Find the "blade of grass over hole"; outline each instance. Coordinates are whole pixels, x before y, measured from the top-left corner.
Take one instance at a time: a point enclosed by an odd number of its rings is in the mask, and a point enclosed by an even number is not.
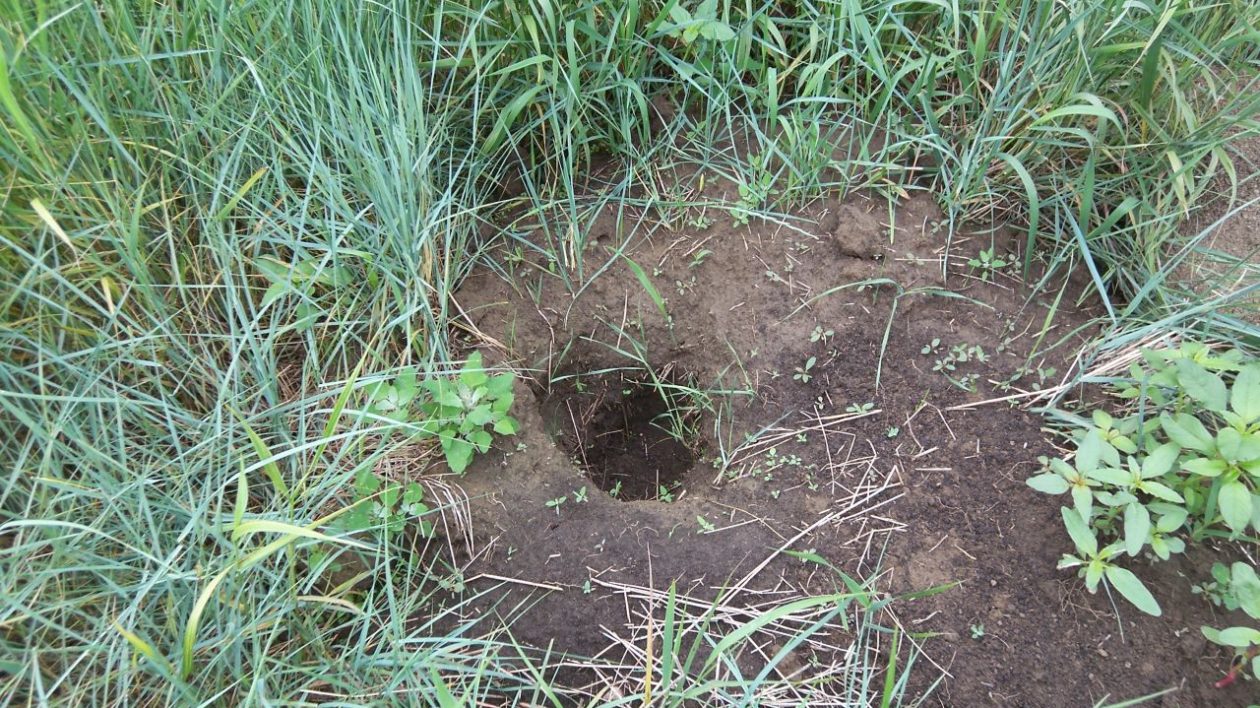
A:
[[[627,256],[623,255],[623,258],[633,273],[640,284],[656,306],[662,317],[668,321],[670,317],[666,307],[665,302],[642,267],[633,260]]]
[[[78,250],[67,234],[51,213],[39,199],[35,199],[30,202],[31,207],[43,223],[55,233],[58,238],[70,249],[71,253],[77,255]]]
[[[733,647],[771,624],[780,620],[785,616],[804,610],[832,604],[838,604],[853,599],[853,594],[839,593],[805,598],[782,605],[749,621],[724,637],[714,646],[711,656],[707,659],[703,669],[706,673],[720,657],[724,657]]]
[[[217,221],[225,219],[231,213],[247,194],[262,178],[269,171],[265,166],[257,169],[227,201],[223,207],[214,215],[213,219]]]
[[[1076,218],[1070,214],[1064,215],[1072,229],[1072,235],[1075,240],[1080,254],[1087,268],[1096,293],[1107,311],[1109,319],[1115,322],[1117,317],[1104,281],[1096,265],[1093,254]]]
[[[367,358],[365,354],[359,360],[355,367],[350,373],[330,412],[323,428],[320,443],[315,449],[311,458],[312,462],[322,459],[328,445],[332,442],[334,434],[347,404],[356,387],[357,380],[367,362]],[[314,471],[315,465],[311,464],[295,486],[296,494],[300,495],[304,493],[308,483],[310,474]]]
[[[11,82],[7,52],[0,49],[0,102],[9,114],[18,131],[27,142],[29,150],[34,150],[41,144],[34,132],[33,128],[14,92]]]
[[[151,662],[167,676],[173,679],[175,674],[174,668],[165,657],[158,653],[150,643],[121,625],[116,619],[112,621],[114,627],[136,651]]]
[[[775,654],[766,661],[765,665],[749,684],[745,690],[746,694],[755,695],[760,687],[769,679],[771,673],[779,670],[779,665],[810,637],[831,625],[835,618],[842,615],[847,609],[847,601],[841,603],[835,608],[822,615],[808,626],[803,629],[792,634],[782,645]],[[897,651],[894,641],[893,654]]]
[[[249,535],[261,533],[278,533],[283,534],[287,537],[302,538],[325,542],[335,542],[339,544],[370,551],[372,547],[364,543],[350,539],[332,537],[317,531],[312,528],[296,526],[285,522],[263,519],[252,519],[238,524],[233,530],[231,537],[233,541],[238,542]]]

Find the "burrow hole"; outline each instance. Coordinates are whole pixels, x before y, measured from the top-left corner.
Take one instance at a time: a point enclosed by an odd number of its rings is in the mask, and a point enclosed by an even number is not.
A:
[[[553,382],[550,392],[543,390],[538,392],[548,430],[597,488],[622,501],[650,500],[673,501],[684,492],[687,474],[697,460],[696,407],[688,394],[669,380],[650,377],[647,382],[614,374],[591,376],[563,376]]]

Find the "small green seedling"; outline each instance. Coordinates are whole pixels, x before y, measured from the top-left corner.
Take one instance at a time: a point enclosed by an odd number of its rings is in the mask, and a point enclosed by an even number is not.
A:
[[[923,355],[929,355],[938,353],[941,345],[941,338],[934,338],[920,350]]]
[[[587,486],[583,486],[575,492],[573,496],[575,503],[584,503],[588,501]]]
[[[810,373],[816,362],[816,357],[812,356],[808,358],[803,367],[796,367],[792,378],[806,384],[811,381],[814,376]]]
[[[658,500],[665,503],[671,503],[675,501],[675,496],[673,490],[670,486],[662,485],[658,485]],[[677,487],[677,483],[673,486]]]
[[[895,426],[888,426],[885,432],[886,437],[890,439],[895,438],[900,434],[900,427],[893,425]]]
[[[980,278],[986,282],[990,280],[994,274],[1011,265],[1011,263],[995,255],[995,249],[992,247],[986,250],[981,250],[976,258],[973,258],[968,261],[968,265],[971,269],[980,271]]]
[[[831,329],[824,329],[820,324],[813,329],[810,335],[810,343],[816,343],[820,341],[827,342],[834,336],[834,331]]]
[[[1211,569],[1212,582],[1191,585],[1192,594],[1204,595],[1213,605],[1231,611],[1237,610],[1239,607],[1237,595],[1231,587],[1231,568],[1220,562],[1215,562]]]
[[[978,623],[970,626],[970,635],[972,639],[978,641],[985,636],[985,628],[983,623]]]
[[[850,414],[858,415],[866,413],[874,409],[874,402],[866,402],[861,404],[853,403],[846,407],[846,412]]]
[[[700,529],[699,533],[713,533],[716,529],[715,525],[707,520],[704,516],[697,515],[696,519]]]
[[[567,501],[568,497],[567,494],[544,502],[547,508],[554,509],[557,515],[560,515],[560,507]]]

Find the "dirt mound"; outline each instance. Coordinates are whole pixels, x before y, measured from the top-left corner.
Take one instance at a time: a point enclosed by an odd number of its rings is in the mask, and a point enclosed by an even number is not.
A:
[[[1025,487],[1039,456],[1053,453],[1037,418],[1005,403],[965,406],[1055,381],[1064,363],[1033,352],[1061,339],[1070,355],[1089,313],[1067,312],[1078,285],[1067,284],[1051,328],[1043,330],[1055,291],[1030,303],[1014,269],[996,262],[1019,258],[1020,239],[999,229],[956,241],[946,264],[941,213],[920,195],[895,204],[860,194],[845,201],[825,200],[770,221],[716,208],[666,215],[674,228],[659,227],[660,214],[597,212],[585,225],[584,278],[570,291],[544,261],[505,249],[509,279],[484,269],[471,276],[456,297],[474,326],[503,349],[491,354],[532,374],[534,397],[518,390],[519,440],[504,439],[461,480],[471,497],[481,547],[474,571],[512,580],[525,593],[551,588],[513,629],[519,641],[589,656],[602,652],[631,621],[622,585],[668,587],[702,598],[741,582],[748,592],[830,592],[833,578],[782,550],[811,550],[848,572],[863,575],[882,568],[880,587],[898,593],[958,582],[949,592],[900,604],[899,621],[910,632],[935,634],[926,651],[949,677],[931,701],[946,705],[1082,705],[1180,687],[1163,705],[1244,705],[1245,686],[1228,693],[1210,688],[1226,657],[1203,642],[1197,626],[1213,621],[1209,604],[1190,594],[1191,561],[1180,560],[1142,569],[1168,613],[1156,620],[1084,593],[1079,581],[1054,569],[1068,545],[1055,500]],[[716,203],[738,200],[736,186],[712,180],[706,190]],[[513,229],[544,242],[524,218]],[[991,254],[988,265],[968,265],[983,249]]]

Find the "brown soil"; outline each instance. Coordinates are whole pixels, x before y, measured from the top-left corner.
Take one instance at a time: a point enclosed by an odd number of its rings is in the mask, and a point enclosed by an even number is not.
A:
[[[1054,567],[1070,544],[1059,520],[1060,500],[1033,492],[1023,482],[1053,448],[1038,417],[1003,402],[956,408],[1028,388],[1059,361],[1032,351],[1063,338],[1062,355],[1073,355],[1090,315],[1061,307],[1050,331],[1041,332],[1054,292],[1030,300],[1011,270],[984,281],[955,255],[943,277],[941,214],[920,195],[896,204],[859,194],[844,201],[822,200],[782,220],[737,226],[723,209],[669,215],[673,228],[655,227],[663,215],[601,212],[584,225],[586,274],[576,297],[529,256],[512,260],[509,280],[484,269],[471,276],[456,297],[494,360],[518,366],[533,382],[519,386],[515,411],[523,430],[477,460],[464,478],[479,549],[466,575],[480,588],[510,577],[504,588],[537,602],[511,629],[521,643],[584,656],[598,655],[627,630],[627,601],[617,584],[668,588],[703,599],[745,578],[750,592],[832,592],[835,578],[776,550],[805,529],[791,549],[810,550],[862,578],[881,568],[880,587],[896,594],[957,582],[948,592],[895,605],[898,619],[910,631],[937,633],[924,649],[949,675],[927,702],[942,705],[1080,706],[1178,688],[1153,706],[1246,705],[1252,685],[1214,690],[1228,657],[1203,641],[1198,626],[1224,621],[1189,588],[1214,559],[1209,552],[1152,566],[1134,564],[1166,609],[1157,620],[1083,591],[1081,580]],[[960,363],[950,377],[975,379],[978,391],[965,391],[932,366],[956,344],[983,346],[987,361]],[[654,384],[747,392],[674,400],[692,413],[671,420]],[[997,230],[954,242],[955,252],[971,255],[993,243],[999,254],[1017,251],[1019,238]],[[643,268],[666,301],[669,322],[615,249],[628,243],[625,255]],[[733,201],[735,187],[711,178],[705,196]],[[774,446],[738,445],[763,428],[777,436]],[[915,687],[921,692],[933,678],[933,665],[922,662]],[[1032,371],[1009,388],[996,387],[1028,362]],[[691,432],[680,442],[664,432],[681,421]],[[523,220],[513,228],[532,235],[532,225]],[[864,280],[867,287],[827,290]],[[735,458],[722,472],[721,453]],[[846,415],[852,404],[872,409]],[[874,382],[883,347],[880,386]]]

